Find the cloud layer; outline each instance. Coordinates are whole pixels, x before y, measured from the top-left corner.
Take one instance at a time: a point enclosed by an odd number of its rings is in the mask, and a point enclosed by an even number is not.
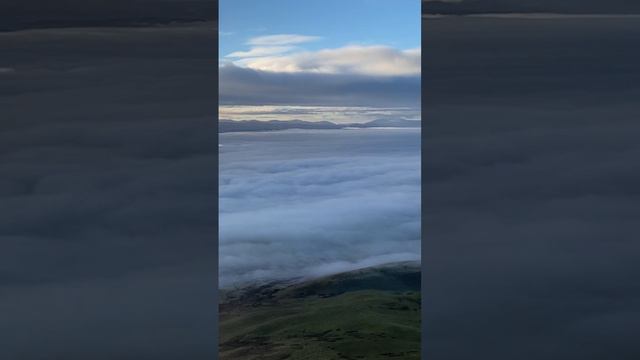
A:
[[[0,0],[0,31],[10,31],[33,28],[116,26],[147,26],[151,24],[164,24],[181,22],[208,21],[214,20],[217,12],[217,0],[61,0],[54,3],[46,0],[26,0],[20,1]]]
[[[447,0],[423,0],[423,10],[431,14],[454,14],[459,15],[489,13],[499,13],[503,14],[512,13],[548,13],[571,14],[621,14],[640,13],[640,4],[634,1],[620,0],[611,0],[607,1],[595,0],[566,0],[562,1],[546,0],[461,0],[457,1]]]
[[[420,56],[420,49],[400,50],[385,46],[357,46],[353,45],[335,49],[327,49],[311,52],[300,52],[289,55],[271,56],[264,56],[257,58],[250,58],[239,61],[238,63],[248,68],[260,71],[265,71],[285,73],[298,73],[343,74],[368,75],[381,77],[388,76],[419,76],[421,67]],[[259,49],[265,51],[272,48],[254,48],[254,52]]]
[[[261,133],[227,133],[221,135],[220,162],[220,259],[221,283],[222,287],[253,280],[322,275],[343,270],[395,261],[420,259],[420,130],[385,130],[359,129],[355,130],[295,130]]]
[[[395,77],[348,74],[326,74],[298,72],[290,73],[262,71],[231,65],[226,65],[219,68],[220,84],[220,95],[219,100],[221,105],[291,105],[314,106],[351,106],[402,107],[409,107],[418,108],[420,103],[420,76],[399,76]]]
[[[36,30],[0,34],[0,47],[4,50],[0,66],[15,70],[0,76],[0,106],[3,110],[0,126],[0,308],[0,358],[34,360],[60,358],[72,360],[143,359],[211,359],[216,357],[216,259],[215,224],[217,171],[215,107],[210,106],[216,95],[216,54],[212,46],[215,28],[211,23],[194,26]]]
[[[633,45],[640,34],[640,21],[632,19],[565,19],[551,20],[485,19],[452,17],[425,21],[425,81],[427,92],[423,103],[424,143],[423,191],[424,199],[423,288],[425,292],[424,320],[425,358],[463,360],[476,358],[500,360],[516,357],[523,359],[634,359],[640,357],[640,347],[633,339],[639,330],[640,291],[635,280],[640,274],[635,257],[639,250],[636,221],[640,173],[635,160],[638,156],[640,79],[640,52]]]
[[[251,46],[248,50],[235,51],[225,56],[220,68],[220,103],[224,105],[279,105],[302,106],[325,106],[329,107],[344,106],[410,107],[419,108],[420,90],[421,52],[419,48],[403,50],[381,45],[351,45],[338,48],[328,48],[311,51],[305,50],[298,45],[320,39],[319,37],[295,34],[278,34],[258,37],[250,39],[247,44]]]

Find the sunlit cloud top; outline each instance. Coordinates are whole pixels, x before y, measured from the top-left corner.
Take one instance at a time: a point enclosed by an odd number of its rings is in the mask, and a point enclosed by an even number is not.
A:
[[[260,57],[284,53],[296,49],[295,45],[297,45],[314,41],[321,39],[319,36],[313,36],[294,34],[278,34],[274,35],[270,35],[254,37],[249,39],[246,44],[251,46],[250,50],[242,51],[235,51],[225,56],[228,58],[245,58]]]
[[[235,51],[225,56],[235,65],[261,71],[292,73],[302,72],[326,74],[352,74],[382,76],[411,76],[420,74],[420,59],[421,51],[419,47],[410,49],[397,49],[390,46],[380,45],[349,45],[336,48],[327,48],[311,51],[302,48],[298,45],[319,40],[321,37],[296,34],[278,34],[255,37],[250,39],[245,43],[251,46],[248,50]]]
[[[239,60],[235,64],[255,70],[292,73],[301,72],[331,74],[354,74],[378,76],[411,76],[420,74],[421,64],[420,57],[421,53],[420,48],[401,50],[386,46],[379,45],[367,46],[354,45],[331,49],[324,49],[317,51],[296,52],[287,54],[256,56],[248,56]],[[287,52],[290,49],[282,49]]]

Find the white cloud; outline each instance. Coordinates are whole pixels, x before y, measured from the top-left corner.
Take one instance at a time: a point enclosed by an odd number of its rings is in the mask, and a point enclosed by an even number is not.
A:
[[[376,45],[374,46],[349,46],[333,49],[325,49],[317,51],[310,51],[278,56],[268,56],[239,60],[237,64],[251,69],[263,71],[293,73],[298,72],[336,74],[353,74],[383,76],[402,76],[419,75],[421,70],[421,53],[420,48],[404,50],[400,50],[385,46]]]
[[[315,41],[321,39],[321,37],[315,36],[302,35],[294,34],[278,34],[276,35],[271,35],[255,37],[249,40],[247,44],[255,46],[273,46],[292,45],[310,42]]]
[[[235,51],[225,56],[229,58],[237,58],[234,65],[255,70],[283,73],[351,74],[358,75],[389,76],[404,76],[419,75],[421,67],[421,55],[420,48],[402,50],[382,45],[351,45],[338,48],[334,48],[311,51],[301,51],[297,45],[321,39],[321,37],[295,34],[278,34],[251,38],[246,44],[253,46],[248,51]]]
[[[294,34],[279,34],[277,35],[271,35],[255,37],[250,39],[247,44],[253,46],[247,51],[236,51],[226,55],[226,57],[237,58],[250,58],[270,56],[288,52],[294,49],[294,45],[300,44],[313,41],[320,39],[320,37]]]
[[[350,130],[290,131],[255,133],[221,133],[219,185],[219,225],[220,282],[223,287],[246,281],[322,275],[390,262],[420,259],[420,185],[420,131],[406,130]]]
[[[282,54],[294,48],[290,46],[269,46],[267,47],[254,47],[247,51],[237,51],[229,54],[225,56],[227,57],[244,58],[268,56],[278,54]]]

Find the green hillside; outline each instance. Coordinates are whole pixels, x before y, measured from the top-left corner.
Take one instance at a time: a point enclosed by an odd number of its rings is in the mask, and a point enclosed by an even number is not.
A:
[[[278,282],[226,292],[220,306],[220,360],[243,359],[247,360],[268,359],[312,360],[353,359],[420,359],[420,274],[419,263],[402,263],[350,272],[314,280],[291,284]]]

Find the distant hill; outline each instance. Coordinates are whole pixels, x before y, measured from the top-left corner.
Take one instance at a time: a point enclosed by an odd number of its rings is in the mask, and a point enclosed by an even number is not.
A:
[[[288,359],[292,360],[357,359],[379,360],[384,359],[420,359],[420,264],[415,262],[405,262],[357,270],[311,280],[302,281],[298,279],[251,285],[247,287],[224,292],[220,307],[220,360]]]
[[[219,132],[223,133],[230,132],[253,131],[269,131],[293,129],[332,129],[355,128],[397,127],[412,128],[420,127],[422,123],[418,120],[394,119],[379,119],[364,123],[357,123],[339,124],[327,121],[321,121],[317,122],[297,120],[282,121],[278,120],[264,121],[251,120],[241,121],[228,120],[224,119],[219,121]]]

